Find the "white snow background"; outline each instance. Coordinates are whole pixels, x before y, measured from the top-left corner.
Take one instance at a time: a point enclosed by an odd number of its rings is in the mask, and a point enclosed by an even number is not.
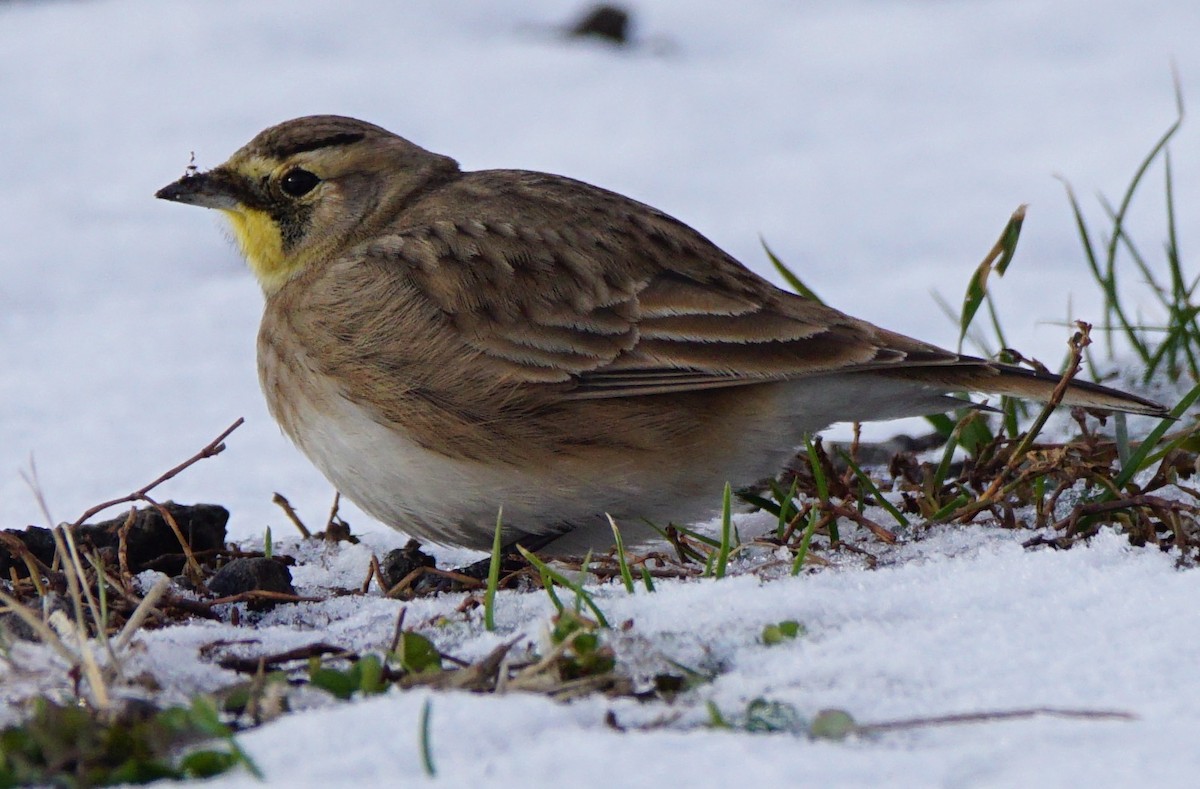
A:
[[[239,415],[247,418],[224,452],[158,490],[160,497],[227,505],[236,540],[289,533],[270,493],[281,490],[311,523],[322,520],[332,491],[271,423],[259,396],[252,349],[262,298],[214,216],[151,198],[190,162],[212,167],[264,127],[297,115],[331,112],[369,119],[471,168],[516,167],[562,173],[631,195],[685,220],[754,269],[772,278],[759,235],[832,305],[892,329],[951,346],[956,333],[928,293],[936,285],[952,303],[1018,203],[1031,204],[1015,263],[995,288],[1012,345],[1055,366],[1065,349],[1067,317],[1099,319],[1099,295],[1088,276],[1058,173],[1072,181],[1093,223],[1105,223],[1095,191],[1117,198],[1143,156],[1175,116],[1170,62],[1177,63],[1188,106],[1200,104],[1200,5],[1190,1],[1024,0],[637,3],[634,48],[563,40],[553,29],[581,9],[563,2],[210,2],[99,0],[0,3],[0,528],[47,522],[21,475],[35,465],[52,520],[72,520],[90,504],[131,491],[197,450]],[[538,697],[434,694],[432,740],[438,778],[423,777],[417,746],[417,715],[428,693],[404,693],[298,713],[239,738],[274,785],[391,784],[574,786],[755,785],[1052,786],[1193,785],[1200,766],[1194,735],[1200,722],[1200,580],[1165,556],[1110,536],[1068,553],[1022,551],[1023,535],[975,529],[925,540],[874,572],[854,567],[785,580],[661,584],[657,595],[599,592],[600,605],[668,657],[723,667],[668,730],[621,734],[603,725],[606,708],[633,725],[671,711],[594,699],[563,706]],[[841,706],[863,721],[1043,705],[1127,710],[1136,722],[1041,719],[921,730],[838,744],[698,728],[705,698],[731,713],[761,695],[813,711]],[[390,639],[397,603],[356,600],[322,608],[280,607],[263,625],[263,651],[323,639],[376,650]],[[146,633],[144,665],[185,694],[230,683],[234,677],[196,659],[199,645],[246,631],[202,625]],[[544,595],[501,595],[498,636],[465,621],[438,645],[470,659],[517,633],[534,637],[551,612]],[[1187,124],[1172,146],[1184,261],[1196,245],[1200,174],[1196,126]],[[328,557],[328,577],[297,576],[299,586],[365,576],[367,560],[404,540],[351,509],[348,513],[365,544]],[[1161,171],[1152,172],[1131,225],[1149,255],[1157,256],[1164,234]],[[757,642],[763,625],[790,618],[805,622],[810,635],[781,647]],[[410,626],[454,609],[457,597],[411,605]]]

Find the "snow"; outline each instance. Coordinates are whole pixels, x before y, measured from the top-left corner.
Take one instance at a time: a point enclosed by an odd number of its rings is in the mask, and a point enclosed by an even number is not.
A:
[[[866,573],[854,568],[763,582],[753,577],[661,585],[658,593],[629,595],[614,585],[597,591],[597,602],[613,621],[632,619],[638,645],[616,641],[618,650],[653,660],[657,653],[693,668],[723,670],[715,681],[695,692],[732,717],[757,696],[792,704],[805,716],[830,707],[850,710],[861,723],[948,713],[1048,707],[1132,712],[1136,722],[1050,718],[910,730],[830,745],[785,734],[747,735],[705,728],[702,703],[669,707],[591,698],[565,705],[526,695],[495,697],[415,691],[298,712],[239,738],[273,783],[394,785],[399,778],[423,786],[418,738],[420,709],[432,699],[431,745],[439,783],[552,786],[567,780],[577,786],[750,785],[1061,786],[1188,785],[1195,767],[1190,734],[1200,722],[1192,680],[1179,672],[1200,651],[1200,614],[1192,603],[1200,589],[1200,576],[1176,571],[1169,555],[1131,548],[1120,536],[1102,535],[1087,550],[1027,552],[1003,533],[980,542],[977,534],[947,531],[922,544],[925,556]],[[544,595],[501,596],[497,635],[477,635],[469,650],[444,628],[427,630],[445,652],[475,658],[515,633],[532,640],[553,611]],[[330,622],[319,638],[337,643],[382,645],[390,636],[396,607],[373,604]],[[763,626],[789,617],[805,624],[808,633],[793,642],[767,647],[759,638]],[[647,725],[675,711],[683,717],[664,730],[618,733],[603,722],[610,708],[624,726]],[[428,601],[410,604],[406,622],[422,622],[429,614]],[[258,635],[282,649],[296,644],[276,637],[269,620]],[[177,643],[178,629],[148,633],[145,641]],[[203,635],[205,640],[238,636],[233,628]],[[285,614],[281,615],[313,620],[315,611]],[[248,776],[228,785],[256,785]]]
[[[71,520],[90,505],[138,487],[198,449],[240,415],[248,419],[221,456],[201,463],[159,491],[163,498],[226,504],[238,540],[290,530],[270,497],[278,489],[314,524],[328,511],[330,488],[272,425],[258,394],[252,347],[262,298],[213,218],[151,199],[189,163],[211,167],[264,126],[301,114],[332,111],[372,120],[473,168],[519,167],[564,173],[637,197],[687,221],[756,270],[772,277],[759,236],[830,303],[886,327],[951,346],[956,334],[928,294],[935,286],[952,303],[1018,203],[1032,206],[1011,273],[995,285],[1011,344],[1054,365],[1063,353],[1066,317],[1099,318],[1100,297],[1087,276],[1058,173],[1072,181],[1094,225],[1104,226],[1097,190],[1116,200],[1148,148],[1175,118],[1170,63],[1178,65],[1188,106],[1198,104],[1200,5],[1179,0],[1150,4],[1102,0],[859,0],[840,2],[639,2],[635,49],[563,40],[552,30],[577,9],[555,1],[288,3],[97,0],[88,4],[19,2],[0,5],[0,158],[0,527],[48,521],[23,478],[35,470],[52,521]],[[1200,765],[1191,742],[1200,687],[1189,671],[1197,654],[1196,573],[1176,571],[1170,558],[1109,537],[1068,552],[1020,550],[1020,535],[972,528],[912,544],[875,572],[849,566],[792,579],[662,584],[654,596],[604,589],[601,606],[673,660],[715,661],[727,670],[667,729],[619,734],[602,724],[606,708],[636,725],[669,711],[595,699],[564,705],[533,697],[434,693],[432,740],[441,782],[608,785],[825,783],[843,785],[1185,785]],[[395,693],[363,702],[308,709],[240,737],[274,784],[421,782],[415,720],[427,693]],[[701,729],[703,698],[733,715],[758,694],[794,704],[804,714],[839,706],[864,721],[968,711],[1054,705],[1129,710],[1137,722],[1038,719],[903,732],[838,744]],[[278,608],[259,636],[279,649],[324,638],[360,648],[387,643],[398,604],[357,601]],[[202,625],[148,633],[141,661],[187,694],[231,679],[195,656],[199,645],[246,630]],[[501,595],[499,637],[461,620],[438,644],[464,657],[480,656],[509,633],[535,640],[550,611],[543,595]],[[1183,256],[1196,245],[1200,171],[1196,126],[1185,125],[1173,148]],[[371,549],[380,555],[403,540],[352,510],[346,515],[369,545],[328,556],[329,570],[298,582],[360,584]],[[1164,237],[1161,170],[1152,171],[1130,226],[1151,258]],[[756,640],[764,623],[803,620],[809,635],[770,649]],[[410,604],[409,623],[454,610],[454,599]]]

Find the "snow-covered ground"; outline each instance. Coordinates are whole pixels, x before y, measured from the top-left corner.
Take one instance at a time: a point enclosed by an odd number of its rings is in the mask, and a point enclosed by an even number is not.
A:
[[[138,2],[0,4],[0,527],[46,522],[23,478],[34,462],[51,519],[72,520],[89,505],[136,488],[197,449],[239,415],[248,418],[221,457],[200,464],[159,492],[170,498],[226,504],[239,539],[289,529],[269,498],[279,489],[313,522],[327,510],[330,488],[278,434],[258,395],[252,350],[261,296],[212,218],[151,199],[154,190],[179,176],[194,150],[198,166],[211,167],[265,126],[296,115],[330,111],[370,119],[472,168],[519,167],[563,173],[635,196],[687,221],[759,272],[769,273],[759,235],[831,304],[890,328],[952,346],[956,333],[928,295],[935,285],[952,301],[1017,204],[1032,205],[1015,264],[997,288],[1011,344],[1052,364],[1062,355],[1066,317],[1099,318],[1058,174],[1071,179],[1095,223],[1104,222],[1094,191],[1116,198],[1150,145],[1175,117],[1169,64],[1177,63],[1191,107],[1200,81],[1200,5],[1182,0],[1145,3],[1093,0],[778,2],[641,2],[635,7],[639,47],[564,41],[552,30],[579,9],[560,2]],[[1200,766],[1193,744],[1200,685],[1189,670],[1200,646],[1195,574],[1173,570],[1171,559],[1106,539],[1084,551],[1023,553],[1010,533],[982,538],[978,531],[927,541],[901,564],[871,572],[851,568],[790,581],[666,584],[655,597],[610,593],[611,612],[687,655],[708,648],[731,669],[708,692],[727,711],[760,694],[792,702],[803,712],[843,706],[861,720],[1040,705],[1114,707],[1140,715],[1137,723],[1041,720],[920,731],[842,745],[682,729],[620,735],[602,726],[604,701],[559,706],[539,698],[436,695],[432,739],[443,781],[657,785],[667,781],[932,785],[1186,785]],[[243,738],[273,782],[304,786],[330,778],[368,785],[418,778],[415,719],[424,695],[395,693],[369,702],[300,714]],[[1200,164],[1196,126],[1185,126],[1175,145],[1175,185],[1184,258],[1199,240]],[[1154,172],[1133,228],[1151,256],[1162,246],[1161,173]],[[534,632],[547,602],[505,595],[500,606],[510,632]],[[801,618],[811,635],[781,648],[756,644],[763,623]],[[385,642],[395,608],[383,602],[330,623],[333,631],[367,617]],[[347,516],[378,553],[401,540],[352,511]],[[151,645],[177,636],[192,651],[205,635],[156,633]]]

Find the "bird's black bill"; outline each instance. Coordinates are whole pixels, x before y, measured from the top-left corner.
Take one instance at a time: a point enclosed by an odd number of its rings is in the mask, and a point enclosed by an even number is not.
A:
[[[237,198],[235,186],[229,179],[222,176],[219,170],[187,175],[157,191],[154,197],[185,204],[217,209],[235,209],[241,201]]]

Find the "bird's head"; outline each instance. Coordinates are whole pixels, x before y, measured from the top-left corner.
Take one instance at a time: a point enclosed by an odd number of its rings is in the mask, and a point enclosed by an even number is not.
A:
[[[289,279],[310,266],[333,257],[386,222],[414,191],[458,171],[458,165],[450,158],[434,154],[378,126],[350,118],[335,116],[311,116],[290,120],[262,131],[221,165],[205,172],[189,173],[155,193],[158,198],[220,210],[230,219],[234,235],[252,271],[268,295],[278,290]]]

